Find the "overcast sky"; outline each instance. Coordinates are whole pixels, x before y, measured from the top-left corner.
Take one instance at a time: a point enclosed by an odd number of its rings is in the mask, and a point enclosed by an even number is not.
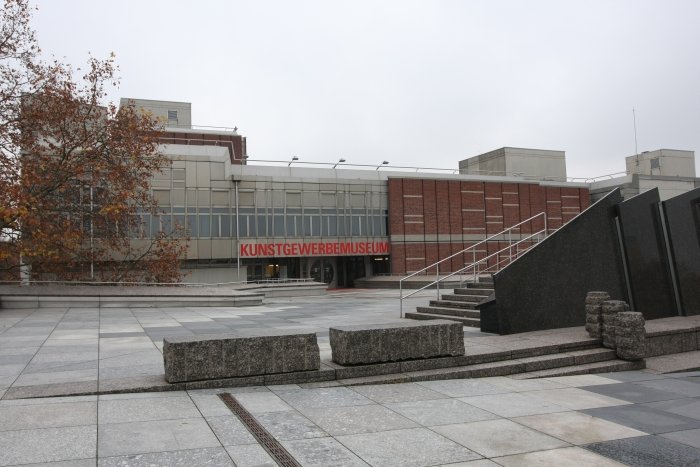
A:
[[[375,164],[387,159],[391,165],[456,168],[459,160],[505,146],[565,150],[569,177],[591,177],[625,170],[624,158],[636,152],[632,108],[636,109],[638,151],[666,148],[700,151],[700,1],[620,1],[610,0],[590,1],[272,1],[36,0],[39,9],[33,20],[43,50],[76,66],[84,64],[89,53],[102,59],[114,51],[120,68],[121,85],[110,98],[117,102],[120,97],[191,101],[194,125],[236,126],[247,138],[250,159],[287,160],[296,155],[303,161],[335,162],[342,156],[348,163]]]

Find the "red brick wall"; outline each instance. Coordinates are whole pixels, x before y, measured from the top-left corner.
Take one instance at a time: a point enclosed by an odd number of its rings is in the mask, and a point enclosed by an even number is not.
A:
[[[529,183],[509,183],[426,179],[390,178],[388,182],[389,214],[389,230],[391,245],[392,273],[409,273],[420,269],[467,247],[492,234],[497,233],[540,212],[547,212],[548,230],[557,229],[589,206],[589,193],[587,188],[545,186]],[[460,254],[452,260],[450,265],[441,265],[441,273],[456,270],[473,261],[473,256],[470,252],[467,258]],[[522,226],[520,234],[528,234],[542,229],[544,221],[538,220]],[[497,250],[498,245],[494,243],[475,252],[477,259]]]
[[[244,157],[247,153],[246,144],[246,138],[239,135],[200,133],[196,133],[194,129],[192,132],[175,132],[166,130],[161,133],[158,139],[161,144],[207,145],[227,147],[232,164],[247,164]]]

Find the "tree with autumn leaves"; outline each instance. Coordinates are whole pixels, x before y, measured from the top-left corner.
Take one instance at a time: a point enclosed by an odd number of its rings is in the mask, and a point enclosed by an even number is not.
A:
[[[157,214],[159,210],[149,186],[152,176],[171,162],[158,152],[158,137],[163,125],[151,116],[130,106],[117,107],[104,103],[107,87],[116,85],[114,56],[102,61],[90,57],[82,79],[75,79],[76,70],[58,61],[46,63],[40,59],[40,49],[29,23],[32,11],[26,0],[6,0],[0,15],[0,203],[0,274],[5,278],[20,278],[20,271],[30,273],[32,280],[80,280],[130,282],[172,282],[180,279],[179,260],[188,240],[175,229],[154,234],[154,238],[137,239],[143,213]]]

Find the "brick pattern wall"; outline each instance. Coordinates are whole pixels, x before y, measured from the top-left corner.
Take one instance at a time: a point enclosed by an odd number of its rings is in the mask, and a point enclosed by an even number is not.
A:
[[[227,148],[229,152],[230,158],[232,164],[247,164],[244,157],[247,153],[246,142],[246,138],[239,135],[218,134],[187,132],[174,132],[165,130],[161,133],[158,139],[160,144],[177,144],[190,145],[221,146]]]
[[[388,182],[389,208],[389,232],[391,244],[392,273],[411,273],[474,244],[490,235],[497,233],[540,212],[546,212],[549,231],[557,229],[589,206],[589,192],[587,188],[547,186],[531,183],[511,183],[403,178],[390,178]],[[476,252],[476,260],[496,251],[508,244],[489,243]],[[451,261],[451,271],[462,267],[466,262],[471,263],[474,256],[470,253],[468,259],[459,255]],[[521,234],[527,234],[543,229],[543,221],[522,225]]]

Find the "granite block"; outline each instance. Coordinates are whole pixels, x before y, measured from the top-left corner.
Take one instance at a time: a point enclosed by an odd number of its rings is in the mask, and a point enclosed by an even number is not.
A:
[[[163,353],[166,380],[171,383],[178,382],[229,378],[301,371],[318,370],[320,366],[320,355],[315,333],[299,334],[290,334],[271,331],[264,334],[243,336],[232,334],[168,337],[163,340]]]
[[[457,322],[445,320],[431,320],[419,322],[410,321],[385,324],[333,327],[329,330],[330,343],[334,362],[345,365],[376,363],[445,356],[455,356],[464,355],[464,346],[462,324]]]

